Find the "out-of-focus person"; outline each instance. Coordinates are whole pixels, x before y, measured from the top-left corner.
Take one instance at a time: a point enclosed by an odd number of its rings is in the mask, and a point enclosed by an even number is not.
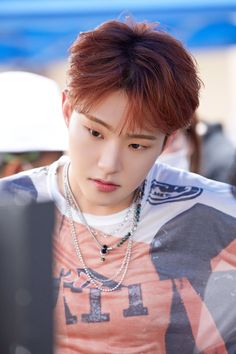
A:
[[[236,157],[235,155],[235,159],[232,165],[232,167],[230,171],[230,183],[234,186],[236,187]],[[234,188],[234,193],[236,197],[236,188]]]
[[[197,117],[194,113],[192,120],[191,125],[186,128],[180,129],[169,137],[167,141],[166,146],[162,154],[158,157],[158,161],[166,163],[171,166],[189,171],[196,173],[200,173],[201,166],[202,146],[202,138],[198,133],[196,128],[198,123]]]
[[[234,172],[236,169],[236,151],[233,145],[225,133],[222,124],[218,123],[208,123],[194,114],[191,126],[186,129],[182,129],[169,138],[165,149],[158,159],[158,161],[166,163],[172,166],[200,174],[210,179],[222,182],[234,184],[233,180]]]
[[[197,133],[201,136],[202,142],[202,149],[200,170],[199,173],[208,178],[222,182],[232,183],[232,171],[234,164],[236,160],[236,150],[224,131],[224,128],[222,124],[218,122],[216,123],[208,123],[200,119],[196,127]]]
[[[0,95],[1,99],[0,110],[0,177],[6,176],[34,167],[38,167],[49,164],[59,158],[67,149],[67,133],[61,109],[61,97],[59,87],[55,81],[44,76],[33,73],[22,71],[8,71],[0,73]]]

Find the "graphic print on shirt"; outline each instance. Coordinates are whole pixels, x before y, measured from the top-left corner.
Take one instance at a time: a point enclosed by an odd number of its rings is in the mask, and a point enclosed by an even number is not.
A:
[[[209,286],[217,272],[213,272],[211,261],[223,251],[236,236],[225,237],[225,242],[215,239],[214,230],[208,230],[207,223],[211,218],[216,218],[225,235],[231,226],[229,220],[234,219],[229,216],[205,205],[198,204],[168,222],[159,230],[148,251],[146,244],[139,243],[135,246],[146,250],[133,264],[133,268],[139,269],[139,274],[134,275],[129,270],[129,283],[126,279],[116,292],[119,296],[112,294],[105,294],[91,286],[83,269],[76,267],[72,272],[71,265],[63,264],[64,268],[59,268],[57,274],[61,272],[57,293],[63,294],[64,317],[67,325],[78,326],[78,330],[83,332],[81,324],[109,324],[101,330],[101,337],[112,328],[117,328],[122,322],[122,333],[131,326],[136,329],[135,333],[140,333],[141,328],[146,328],[149,333],[147,340],[151,346],[145,349],[147,353],[178,354],[200,353],[211,346],[219,348],[218,354],[226,354],[228,344],[223,332],[217,328],[217,310],[211,307],[206,296],[206,288],[211,292]],[[153,205],[178,201],[195,198],[202,193],[202,189],[197,187],[175,186],[153,180],[148,202]],[[201,332],[201,317],[207,319],[208,332],[207,337],[213,338],[212,343],[207,341]],[[207,260],[200,261],[202,246],[204,250],[209,248]],[[84,304],[80,309],[74,306],[75,300],[71,294],[81,294],[76,301]],[[90,327],[83,327],[95,335],[98,343],[100,331],[96,332]],[[104,280],[103,273],[98,271],[94,274]],[[145,266],[140,275],[140,259]],[[210,247],[209,239],[219,247]],[[137,335],[131,336],[130,340],[137,342]],[[122,336],[119,343],[127,348]],[[112,287],[117,283],[110,282],[106,284]],[[195,258],[190,254],[193,246]],[[199,277],[195,273],[195,269],[199,269]],[[172,242],[175,249],[174,253],[171,249]],[[114,306],[116,310],[116,318],[114,318]],[[125,323],[125,319],[135,321]],[[192,311],[198,309],[198,315]],[[222,282],[220,282],[220,288],[222,293]],[[152,322],[152,330],[148,324]],[[229,272],[223,273],[228,277]],[[191,221],[194,214],[194,223]],[[183,334],[185,343],[183,347]],[[96,266],[91,268],[97,270]],[[181,260],[185,260],[185,265]],[[156,299],[152,303],[151,299]],[[105,349],[101,347],[101,352]],[[128,302],[129,306],[124,304]]]
[[[171,282],[167,281],[159,288],[159,282],[149,254],[150,245],[140,242],[134,243],[132,254],[132,262],[128,270],[128,275],[116,292],[106,293],[91,286],[83,269],[79,267],[80,263],[74,251],[73,244],[69,242],[65,243],[64,239],[68,236],[69,224],[66,217],[55,238],[54,248],[55,256],[54,280],[55,284],[55,319],[57,323],[57,348],[63,348],[66,342],[67,334],[73,338],[75,333],[80,333],[82,338],[92,338],[96,343],[95,347],[84,348],[82,340],[76,339],[76,352],[89,353],[135,353],[134,349],[128,349],[131,343],[136,343],[137,349],[136,353],[165,353],[164,344],[164,336],[170,311],[171,297]],[[86,251],[91,269],[96,269],[96,277],[103,277],[105,273],[110,278],[119,268],[124,256],[124,248],[108,255],[105,264],[99,261],[99,251],[83,225],[76,224],[82,253]],[[104,336],[111,332],[116,333],[115,342],[113,335],[104,342]],[[113,351],[106,348],[109,342]]]
[[[81,322],[85,325],[100,324],[108,324],[101,332],[122,323],[122,329],[126,327],[125,320],[135,319],[133,323],[129,321],[128,326],[136,326],[136,333],[140,333],[141,329],[146,327],[150,333],[150,321],[155,331],[148,336],[149,343],[156,342],[158,332],[159,352],[168,354],[191,353],[201,353],[213,347],[216,353],[225,354],[231,351],[236,345],[234,324],[236,320],[234,309],[236,304],[234,297],[224,305],[222,298],[230,293],[235,294],[236,264],[231,265],[232,269],[217,271],[217,265],[223,260],[229,264],[224,251],[228,248],[227,254],[235,254],[236,244],[234,243],[235,250],[231,243],[235,239],[234,235],[230,234],[233,218],[205,205],[197,204],[192,208],[168,222],[157,234],[150,247],[150,255],[157,274],[148,266],[147,254],[142,264],[146,264],[141,275],[131,272],[129,278],[135,281],[127,286],[125,281],[118,291],[119,297],[109,294],[110,299],[99,290],[89,287],[83,270],[77,268],[77,278],[70,272],[61,272],[61,286],[64,290],[63,300],[66,325],[78,325],[81,331]],[[223,228],[227,237],[217,240],[207,223],[213,217],[218,219],[219,227]],[[199,223],[193,230],[191,212],[199,218]],[[231,318],[227,316],[227,322],[222,329],[219,325],[226,313],[232,313]],[[81,300],[83,304],[80,310],[73,305]],[[117,310],[117,323],[114,317],[113,304]],[[183,227],[186,232],[191,230],[188,238],[182,233]],[[140,272],[139,261],[133,265]],[[87,331],[91,330],[96,337],[95,329],[85,327]],[[201,258],[203,249],[208,257]],[[129,338],[137,341],[136,336],[131,334]],[[165,318],[166,328],[160,322]],[[154,353],[157,348],[153,351],[149,348],[149,353]],[[192,257],[193,248],[196,256]],[[73,294],[78,296],[76,302]],[[87,296],[79,298],[84,295],[87,290]],[[169,313],[169,321],[165,315]],[[183,347],[183,335],[185,340],[185,344]],[[199,234],[199,227],[203,229]],[[156,299],[152,304],[151,299]],[[96,334],[99,338],[100,331]],[[171,248],[175,248],[175,253]],[[140,322],[140,327],[136,324]],[[140,246],[144,249],[144,245]]]
[[[165,203],[180,201],[191,199],[198,197],[202,192],[202,188],[197,187],[193,186],[182,186],[169,184],[157,181],[156,179],[152,180],[151,185],[150,193],[147,200],[152,205],[164,204]]]
[[[166,334],[166,354],[179,354],[181,349],[181,353],[185,354],[192,353],[198,353],[215,346],[216,353],[228,353],[227,348],[231,347],[229,353],[233,353],[232,347],[236,353],[236,311],[232,311],[236,306],[236,281],[236,263],[235,256],[233,261],[226,255],[234,255],[236,250],[235,235],[232,231],[235,222],[234,218],[217,210],[202,204],[196,204],[195,206],[179,215],[164,225],[157,233],[151,245],[151,257],[157,273],[162,281],[171,280],[173,288],[173,297],[171,306],[170,321]],[[210,226],[212,218],[217,223],[216,227],[222,230],[220,238]],[[217,262],[220,266],[224,263],[223,271],[214,271],[214,260],[218,258]],[[232,294],[231,299],[225,302],[223,300],[226,294]],[[183,347],[183,333],[186,341]],[[220,325],[225,317],[224,326]],[[193,223],[191,214],[195,218]],[[228,313],[232,313],[229,319]]]
[[[102,292],[98,289],[94,288],[91,288],[90,283],[84,270],[77,268],[77,277],[76,281],[73,275],[72,276],[72,271],[68,271],[65,275],[64,270],[61,271],[60,278],[54,280],[54,304],[56,304],[58,298],[59,292],[60,282],[62,279],[64,289],[69,289],[73,293],[82,293],[84,288],[90,288],[90,307],[91,311],[90,316],[81,316],[82,322],[98,322],[109,321],[109,314],[105,319],[100,316],[101,312],[101,296]],[[142,294],[140,284],[127,285],[121,285],[116,289],[121,290],[125,287],[128,291],[129,303],[129,307],[123,311],[124,317],[139,316],[148,315],[148,309],[143,306],[142,298]],[[113,287],[118,283],[112,282],[108,282],[107,287]],[[93,273],[98,277],[104,280],[104,276],[97,273]],[[66,321],[69,325],[70,321],[70,316],[66,316]],[[67,305],[67,315],[69,314],[69,309]]]

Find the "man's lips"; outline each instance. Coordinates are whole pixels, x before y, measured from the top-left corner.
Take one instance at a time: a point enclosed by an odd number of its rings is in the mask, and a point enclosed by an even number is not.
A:
[[[110,192],[114,191],[121,186],[116,184],[115,183],[99,179],[89,179],[93,182],[94,182],[99,191],[106,192]]]
[[[110,185],[118,187],[120,186],[116,184],[111,182],[100,179],[91,179],[94,181],[100,183],[104,185]]]

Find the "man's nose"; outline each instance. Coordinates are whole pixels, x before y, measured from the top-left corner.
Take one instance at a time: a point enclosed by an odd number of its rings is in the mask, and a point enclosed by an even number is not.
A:
[[[120,148],[119,144],[115,143],[116,142],[112,142],[104,145],[100,153],[98,164],[98,166],[103,172],[105,175],[113,174],[120,171],[122,162],[121,160],[122,158],[121,148]]]

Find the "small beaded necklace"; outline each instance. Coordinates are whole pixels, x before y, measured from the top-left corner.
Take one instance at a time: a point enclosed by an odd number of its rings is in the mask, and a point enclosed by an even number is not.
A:
[[[109,231],[109,234],[101,231],[102,230],[97,230],[94,228],[90,226],[89,226],[91,231],[95,236],[96,237],[101,237],[106,239],[106,238],[119,234],[120,230],[129,222],[130,222],[130,216],[133,215],[134,211],[134,205],[132,202],[132,205],[128,208],[124,217],[124,218],[121,223],[119,223],[117,227],[113,230]],[[76,205],[76,201],[74,200],[73,193],[72,195],[72,199],[73,197],[75,207],[77,208]]]

